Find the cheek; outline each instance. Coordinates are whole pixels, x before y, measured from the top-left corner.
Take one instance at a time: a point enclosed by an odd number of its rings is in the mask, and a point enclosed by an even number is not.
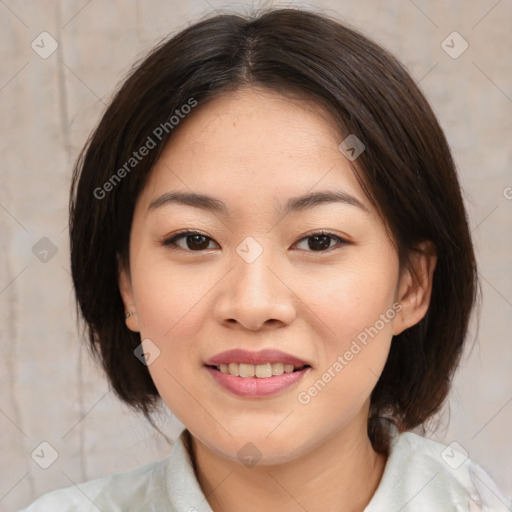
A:
[[[322,293],[318,292],[312,295],[312,309],[321,320],[316,323],[324,325],[322,342],[317,345],[316,349],[319,360],[313,377],[297,390],[298,415],[319,433],[319,437],[330,435],[330,428],[346,425],[359,414],[375,386],[385,365],[391,345],[393,320],[397,309],[393,307],[394,289],[387,279],[377,279],[381,271],[373,273],[368,267],[364,270],[366,278],[371,277],[369,281],[362,279],[360,269],[354,269],[337,278],[327,281]]]
[[[304,302],[308,307],[324,325],[324,334],[331,340],[328,346],[339,351],[350,346],[352,340],[359,339],[363,344],[368,328],[375,336],[374,326],[383,337],[391,337],[393,320],[396,312],[393,307],[395,296],[396,281],[398,277],[398,268],[392,265],[393,260],[384,261],[353,258],[355,259],[344,267],[342,271],[338,269],[330,271],[328,275],[321,275],[310,276],[304,283],[303,289]],[[359,261],[365,261],[364,266]]]
[[[140,330],[141,339],[150,339],[158,348],[158,357],[147,367],[163,400],[178,418],[188,424],[195,421],[201,411],[190,407],[191,396],[201,396],[201,389],[196,389],[197,372],[203,367],[197,344],[200,330],[205,320],[205,310],[209,292],[220,278],[205,270],[193,265],[178,267],[159,257],[146,257],[141,253],[133,262],[132,279]]]
[[[141,335],[148,337],[162,340],[166,338],[180,339],[179,333],[187,334],[187,326],[191,326],[196,324],[199,313],[204,306],[204,300],[216,281],[215,277],[209,272],[192,265],[184,266],[171,265],[165,258],[140,259],[141,265],[134,264],[133,285],[135,300],[140,323]]]
[[[352,408],[352,414],[367,399],[376,384],[388,357],[393,331],[393,321],[400,306],[395,301],[396,280],[398,279],[398,264],[392,253],[385,254],[377,253],[380,257],[374,259],[364,258],[355,258],[343,268],[343,272],[337,272],[315,284],[313,278],[305,283],[307,289],[308,305],[315,314],[311,318],[317,317],[316,323],[321,326],[323,342],[317,353],[319,357],[318,379],[312,388],[303,390],[304,403],[310,400],[316,402],[315,407],[329,407],[329,403],[339,403],[340,399],[344,400],[345,407]],[[322,398],[316,399],[321,390]],[[348,412],[339,410],[342,415]]]

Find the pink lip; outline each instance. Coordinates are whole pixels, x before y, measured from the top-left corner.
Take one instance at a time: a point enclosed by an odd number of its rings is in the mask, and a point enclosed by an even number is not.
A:
[[[289,354],[273,349],[265,349],[257,352],[253,352],[241,349],[234,349],[217,354],[206,362],[205,365],[210,366],[218,366],[221,364],[238,363],[253,364],[276,363],[291,364],[297,367],[308,365],[311,365],[309,363]]]
[[[206,367],[207,370],[218,383],[225,389],[238,396],[255,398],[269,396],[285,390],[299,381],[311,368],[309,367],[290,373],[283,373],[282,375],[265,378],[251,377],[239,377],[224,373],[211,367]]]
[[[241,349],[233,349],[216,355],[205,362],[206,369],[219,385],[238,396],[249,397],[263,397],[275,394],[288,388],[298,382],[311,368],[308,362],[296,357],[274,349],[265,349],[257,352],[253,352]],[[276,363],[291,364],[296,367],[309,366],[300,370],[266,378],[250,377],[239,377],[224,373],[214,368],[220,366],[220,364],[241,363],[257,365],[271,362]]]

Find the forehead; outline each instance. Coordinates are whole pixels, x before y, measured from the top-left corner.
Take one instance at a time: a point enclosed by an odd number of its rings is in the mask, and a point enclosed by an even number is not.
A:
[[[292,99],[267,90],[250,87],[221,95],[203,105],[199,105],[181,122],[152,171],[142,198],[147,207],[156,195],[176,189],[222,197],[235,208],[272,201],[276,207],[280,197],[298,196],[316,190],[334,188],[355,196],[370,209],[365,196],[348,161],[338,148],[343,138],[340,128],[325,110],[313,101]]]

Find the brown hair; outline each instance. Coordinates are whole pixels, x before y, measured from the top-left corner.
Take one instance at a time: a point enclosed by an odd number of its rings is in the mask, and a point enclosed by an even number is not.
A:
[[[135,67],[119,89],[77,160],[74,172],[70,210],[71,268],[78,306],[85,323],[91,348],[102,362],[113,388],[122,400],[143,412],[149,420],[159,401],[158,393],[146,367],[133,355],[141,337],[126,328],[123,304],[118,287],[118,257],[129,265],[129,237],[135,203],[152,168],[173,132],[168,119],[183,105],[196,101],[199,106],[224,92],[244,86],[260,86],[284,94],[298,94],[315,101],[333,114],[343,135],[354,134],[367,146],[353,167],[362,186],[383,217],[397,246],[401,265],[407,265],[407,256],[420,241],[431,240],[438,252],[429,312],[420,322],[393,338],[386,366],[371,395],[368,433],[376,450],[385,453],[388,449],[388,438],[379,417],[388,416],[404,431],[422,424],[442,407],[461,355],[478,286],[475,259],[460,187],[446,138],[423,94],[401,64],[388,52],[358,32],[324,15],[297,9],[276,9],[245,17],[227,14],[206,18],[158,45]],[[151,135],[155,146],[132,167],[125,166]]]

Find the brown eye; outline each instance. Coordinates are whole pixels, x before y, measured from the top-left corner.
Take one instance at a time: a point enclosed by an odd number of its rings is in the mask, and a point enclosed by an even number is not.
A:
[[[200,233],[191,231],[186,231],[179,234],[173,237],[162,242],[164,246],[175,246],[181,249],[190,251],[195,252],[200,251],[207,250],[210,242],[212,239]],[[181,239],[185,239],[184,245],[177,242],[183,240]]]
[[[299,244],[300,243],[307,240],[307,250],[315,252],[326,252],[327,250],[332,248],[331,243],[333,240],[338,242],[338,246],[339,245],[347,244],[348,242],[340,237],[331,233],[325,232],[320,232],[318,233],[314,233],[300,240]]]
[[[185,231],[163,241],[162,244],[167,247],[173,246],[184,251],[195,252],[203,251],[213,248],[209,246],[210,242],[214,242],[214,240],[207,236],[195,231]],[[348,243],[346,240],[332,233],[326,232],[318,232],[303,238],[299,241],[299,244],[304,241],[308,241],[305,251],[316,252],[326,252],[336,246],[336,244],[332,245],[333,241],[337,242],[337,245],[344,245]]]

